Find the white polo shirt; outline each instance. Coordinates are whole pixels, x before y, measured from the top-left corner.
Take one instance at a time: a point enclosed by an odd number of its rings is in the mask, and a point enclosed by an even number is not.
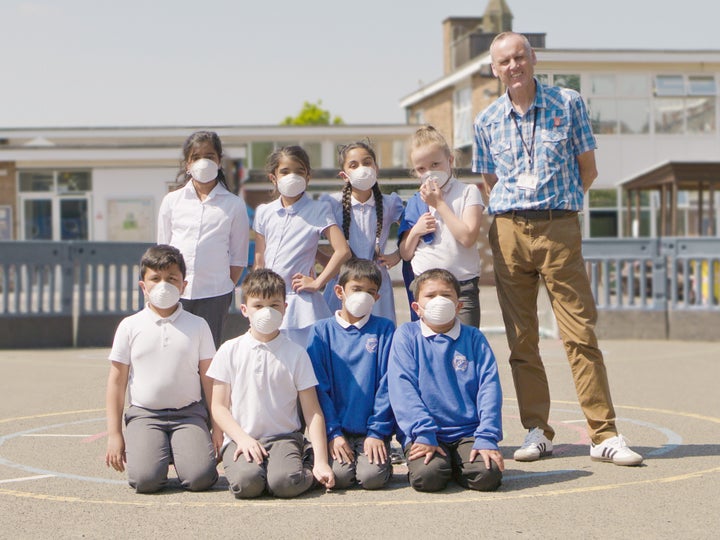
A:
[[[249,331],[239,337],[226,341],[218,350],[207,373],[211,377],[231,386],[231,414],[245,432],[256,439],[295,432],[301,428],[297,403],[298,392],[318,385],[312,365],[306,350],[288,339],[283,333],[268,343],[257,341]],[[231,440],[225,434],[225,445]]]
[[[230,266],[247,267],[249,240],[249,222],[246,206],[243,199],[231,193],[219,182],[202,202],[198,196],[192,182],[188,181],[185,186],[166,195],[161,204],[158,217],[158,244],[169,244],[178,248],[183,255],[187,268],[187,285],[182,298],[192,299],[209,298],[223,295],[234,290],[235,285],[230,278]]]
[[[411,261],[413,271],[416,276],[427,270],[437,268],[444,268],[451,272],[459,281],[465,281],[480,276],[480,257],[477,243],[467,248],[461,245],[454,237],[449,229],[435,209],[431,207],[430,211],[437,221],[437,225],[432,243],[428,244],[420,240]],[[461,219],[466,208],[476,205],[483,206],[483,202],[479,189],[474,184],[466,184],[452,177],[442,189],[444,201],[452,208],[454,214]]]
[[[116,331],[109,359],[130,366],[128,386],[129,404],[151,409],[178,409],[199,401],[201,397],[201,386],[198,361],[211,359],[215,352],[214,342],[208,324],[204,319],[183,310],[179,303],[176,310],[169,318],[163,318],[147,306],[141,311],[122,320]]]

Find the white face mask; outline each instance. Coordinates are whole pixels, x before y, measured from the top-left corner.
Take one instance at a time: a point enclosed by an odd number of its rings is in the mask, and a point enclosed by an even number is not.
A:
[[[165,281],[160,281],[159,283],[155,284],[147,294],[149,302],[154,306],[160,309],[167,309],[176,305],[180,299],[181,293],[177,287]]]
[[[306,190],[307,184],[305,178],[297,174],[289,174],[277,179],[277,186],[278,190],[284,197],[293,198],[299,196]]]
[[[206,158],[202,158],[197,160],[193,163],[188,171],[192,178],[201,183],[209,183],[217,178],[219,169],[218,164],[211,160]]]
[[[377,174],[374,168],[365,166],[362,166],[350,171],[348,175],[350,183],[353,187],[361,191],[365,191],[370,189],[377,183]]]
[[[360,291],[359,292],[355,292],[345,297],[344,305],[347,310],[352,316],[361,318],[370,313],[375,303],[373,296],[366,292]]]
[[[448,181],[450,177],[449,173],[443,170],[431,170],[425,172],[421,177],[421,183],[425,183],[430,179],[434,179],[436,182],[439,188],[442,188]]]
[[[261,334],[269,335],[273,333],[279,329],[283,320],[283,314],[276,310],[270,307],[264,307],[252,313],[249,318],[252,328]]]
[[[441,296],[436,296],[427,302],[424,308],[422,308],[422,319],[428,324],[439,326],[445,325],[449,323],[455,318],[456,312],[456,304],[448,298]]]

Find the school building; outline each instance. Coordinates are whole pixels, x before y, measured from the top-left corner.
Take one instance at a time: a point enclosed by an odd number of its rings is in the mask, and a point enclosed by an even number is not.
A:
[[[470,167],[472,150],[472,123],[476,115],[505,91],[500,82],[492,74],[489,50],[492,39],[502,31],[513,30],[524,33],[537,52],[536,75],[541,82],[572,88],[580,92],[588,106],[598,144],[596,155],[599,174],[586,201],[583,226],[585,237],[659,236],[662,219],[660,209],[672,201],[675,214],[674,236],[717,235],[720,230],[719,195],[720,135],[718,128],[720,61],[720,50],[672,50],[672,35],[668,36],[666,50],[575,49],[550,49],[545,46],[546,34],[512,26],[513,15],[505,0],[489,0],[481,17],[449,17],[443,21],[443,76],[401,99],[409,124],[430,123],[442,131],[455,148],[459,167]],[[656,184],[636,183],[646,188],[638,191],[638,200],[631,211],[626,191],[620,185],[637,178],[657,179]],[[671,183],[680,189],[664,190],[662,185]],[[608,46],[613,34],[608,31]]]

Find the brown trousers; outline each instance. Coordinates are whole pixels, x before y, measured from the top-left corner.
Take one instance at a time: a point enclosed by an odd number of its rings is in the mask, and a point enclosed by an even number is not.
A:
[[[579,403],[586,418],[591,441],[596,444],[616,435],[615,418],[606,370],[594,329],[597,318],[597,313],[582,255],[582,242],[578,216],[574,214],[548,219],[527,219],[509,214],[495,216],[489,232],[489,239],[493,254],[497,293],[506,329],[512,372],[522,424],[526,429],[541,428],[551,441],[555,433],[549,424],[550,397],[546,373],[540,356],[537,299],[540,277],[544,280],[572,372]]]

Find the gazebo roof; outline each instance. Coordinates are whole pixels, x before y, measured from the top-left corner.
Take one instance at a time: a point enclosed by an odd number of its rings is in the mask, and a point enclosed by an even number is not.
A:
[[[673,161],[663,163],[620,184],[624,190],[651,190],[675,184],[678,190],[697,190],[702,187],[709,187],[710,184],[714,184],[716,188],[720,187],[720,162],[710,162],[690,161],[686,162]]]

